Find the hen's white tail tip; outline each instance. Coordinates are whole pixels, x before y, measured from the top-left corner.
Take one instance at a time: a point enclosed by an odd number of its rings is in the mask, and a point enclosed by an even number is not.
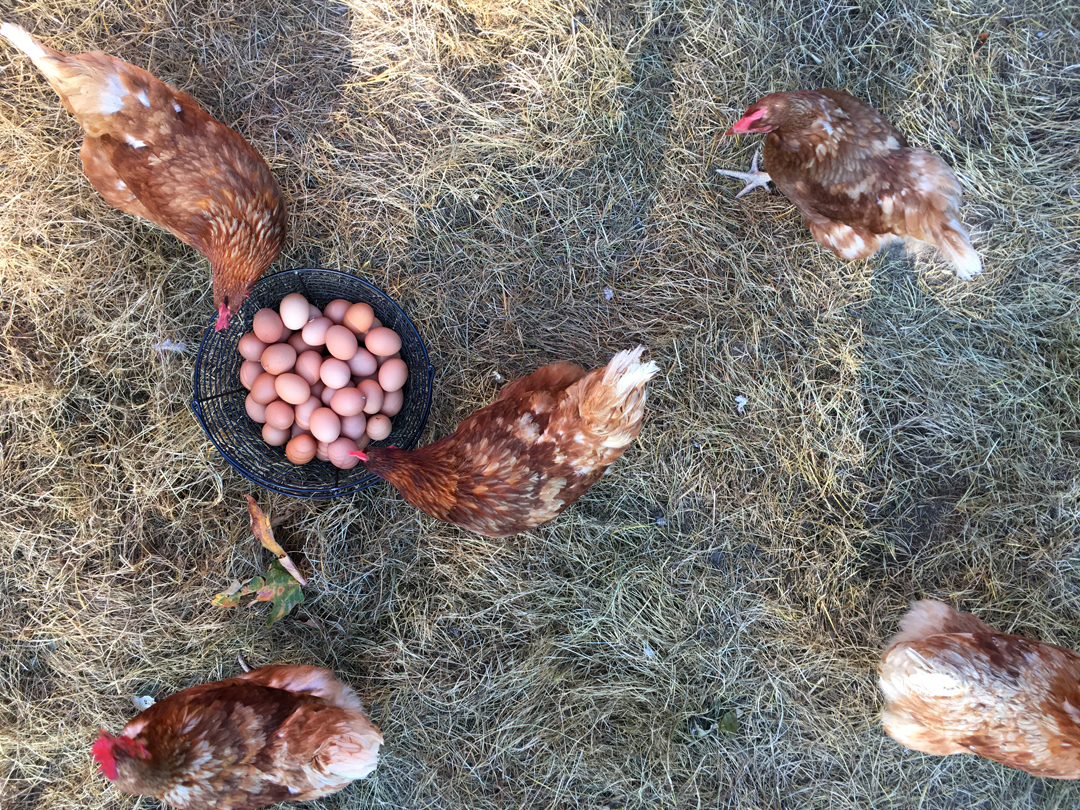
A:
[[[32,59],[42,58],[48,55],[42,46],[24,29],[19,26],[6,22],[0,24],[0,35]]]
[[[953,267],[959,279],[969,281],[982,272],[982,266],[980,258],[969,241],[968,237],[961,224],[953,218],[935,234],[935,239],[941,252]]]
[[[615,387],[616,394],[620,396],[644,386],[659,370],[655,362],[641,363],[640,358],[645,350],[643,345],[635,348],[622,351],[615,355],[607,366],[604,378],[604,383]]]

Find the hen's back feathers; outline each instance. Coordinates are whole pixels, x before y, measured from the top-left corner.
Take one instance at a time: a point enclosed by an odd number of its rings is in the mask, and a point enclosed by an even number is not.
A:
[[[961,613],[935,601],[916,602],[900,623],[900,632],[890,641],[879,666],[879,683],[887,702],[883,717],[885,731],[900,743],[921,752],[940,755],[974,753],[1036,775],[1073,779],[1080,778],[1080,656],[1066,648],[997,632],[972,615]]]

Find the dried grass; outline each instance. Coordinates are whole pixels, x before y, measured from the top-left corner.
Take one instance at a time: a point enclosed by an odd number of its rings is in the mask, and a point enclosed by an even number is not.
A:
[[[560,357],[594,365],[640,340],[662,367],[642,438],[604,480],[556,523],[503,543],[472,537],[419,516],[387,487],[329,505],[268,498],[283,544],[313,571],[305,609],[321,630],[290,621],[268,631],[257,612],[224,613],[210,606],[211,594],[264,564],[247,532],[243,496],[251,488],[218,458],[188,411],[193,356],[153,350],[165,338],[195,347],[211,312],[207,263],[163,231],[107,208],[80,172],[77,125],[24,58],[0,55],[0,537],[0,794],[5,810],[152,806],[120,796],[94,772],[87,751],[98,727],[120,728],[136,694],[165,693],[235,672],[238,650],[250,661],[331,665],[364,693],[389,744],[378,775],[314,806],[490,808],[1066,808],[1080,805],[1080,791],[973,759],[924,757],[901,749],[879,730],[874,659],[908,598],[935,595],[1009,629],[1080,648],[1080,247],[1080,35],[1075,4],[897,0],[856,5],[773,0],[752,3],[439,0],[329,4],[274,0],[155,2],[0,1],[0,13],[66,50],[106,49],[173,81],[250,139],[267,157],[292,203],[291,240],[279,266],[318,265],[356,270],[403,303],[426,337],[438,374],[429,438],[443,434],[509,379]],[[737,186],[711,169],[748,164],[755,140],[716,138],[744,107],[766,91],[823,85],[845,88],[875,104],[917,143],[938,150],[958,171],[986,276],[963,285],[927,262],[890,257],[846,265],[811,243],[799,216],[780,195],[731,200]],[[739,713],[738,734],[695,733],[730,710]]]

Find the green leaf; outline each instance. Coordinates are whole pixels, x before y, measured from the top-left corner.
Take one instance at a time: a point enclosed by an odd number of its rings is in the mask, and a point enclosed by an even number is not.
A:
[[[722,733],[730,735],[736,735],[739,730],[738,719],[735,711],[727,711],[722,717],[719,724],[719,729]]]
[[[213,597],[213,604],[225,608],[238,607],[243,596],[254,595],[256,602],[267,601],[272,603],[267,622],[268,627],[287,616],[295,606],[303,602],[304,598],[301,586],[279,562],[275,561],[265,574],[254,577],[242,586],[237,582],[229,589]]]

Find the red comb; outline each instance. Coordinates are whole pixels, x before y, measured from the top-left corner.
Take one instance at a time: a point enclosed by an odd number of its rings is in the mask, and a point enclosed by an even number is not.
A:
[[[115,739],[107,730],[101,729],[99,737],[92,746],[92,755],[94,759],[100,766],[102,774],[111,781],[115,781],[117,777],[117,769],[113,749]]]
[[[363,462],[368,462],[369,458],[367,454],[360,450],[350,451],[349,454],[350,456],[354,456],[358,458]]]

